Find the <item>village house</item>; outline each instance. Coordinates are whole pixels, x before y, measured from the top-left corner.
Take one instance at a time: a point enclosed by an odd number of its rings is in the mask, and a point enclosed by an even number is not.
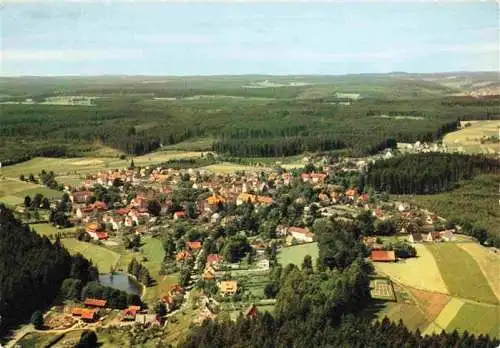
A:
[[[97,240],[104,240],[108,239],[108,233],[102,230],[101,225],[97,223],[91,223],[86,226],[86,232],[89,234],[92,239]]]
[[[425,241],[428,242],[432,242],[439,241],[441,240],[441,236],[439,232],[437,231],[430,231],[432,232],[428,232],[425,238]]]
[[[439,233],[442,240],[447,241],[455,241],[456,239],[455,235],[454,233],[456,232],[455,229],[450,229],[448,230],[440,231]]]
[[[173,219],[176,220],[185,218],[185,214],[184,211],[175,211],[173,215]]]
[[[92,298],[86,298],[84,301],[84,305],[91,308],[105,308],[106,306],[107,301],[105,300],[98,299]]]
[[[268,259],[262,259],[257,262],[257,268],[264,270],[268,270],[270,267],[270,263]]]
[[[187,242],[187,249],[190,251],[199,251],[202,247],[202,245],[200,241],[189,241],[191,242]]]
[[[90,191],[78,191],[70,194],[69,197],[72,203],[75,204],[82,204],[86,203],[89,198],[92,197],[93,193]]]
[[[249,202],[253,204],[262,204],[269,205],[273,203],[273,199],[271,197],[255,195],[246,193],[242,193],[237,197],[236,204],[240,205],[244,203]]]
[[[407,203],[400,203],[398,206],[398,211],[401,212],[406,212],[410,210],[410,205]]]
[[[181,251],[176,254],[176,261],[183,261],[187,259],[191,258],[191,253],[190,253],[187,251]]]
[[[392,262],[396,261],[395,252],[391,250],[391,251],[376,250],[372,250],[369,258],[374,262]]]
[[[417,231],[413,231],[415,232],[410,232],[408,236],[408,240],[411,244],[412,243],[422,242],[423,240],[421,233]]]
[[[352,201],[354,201],[355,196],[359,193],[356,192],[358,191],[354,189],[350,189],[345,192],[345,196]]]
[[[231,280],[227,281],[221,281],[219,284],[220,294],[223,296],[230,296],[235,295],[238,289],[238,285],[236,280]]]
[[[71,313],[73,317],[78,317],[83,321],[89,323],[96,321],[98,318],[97,310],[95,309],[90,309],[78,307],[74,307],[76,308],[73,308]]]
[[[255,304],[253,303],[245,310],[244,315],[244,317],[247,319],[254,319],[258,317],[259,313],[257,308]]]
[[[139,306],[129,306],[129,307],[123,310],[122,316],[122,320],[127,321],[135,321],[136,316],[137,314],[141,309],[141,307]]]
[[[326,179],[327,175],[323,173],[302,173],[301,176],[302,181],[305,182],[310,182],[314,184],[324,183],[325,179]]]
[[[145,325],[152,326],[160,325],[160,321],[157,315],[155,314],[137,314],[135,318],[135,322],[139,324]]]
[[[297,240],[303,242],[310,243],[308,242],[313,242],[314,238],[314,234],[306,229],[305,228],[295,227],[294,228],[293,226],[288,228],[288,234],[290,235]]]
[[[206,280],[214,280],[215,278],[215,271],[212,266],[207,266],[204,271],[203,274],[203,279]]]
[[[210,254],[207,256],[206,265],[209,265],[215,268],[219,268],[218,267],[222,261],[222,256],[221,256],[217,254]]]

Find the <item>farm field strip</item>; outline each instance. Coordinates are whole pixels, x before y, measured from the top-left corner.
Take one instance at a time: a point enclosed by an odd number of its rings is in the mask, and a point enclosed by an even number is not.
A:
[[[466,330],[477,335],[482,334],[488,334],[493,337],[500,337],[500,307],[483,306],[477,304],[465,303],[456,314],[452,320],[448,324],[446,328],[447,331],[451,331],[455,330],[462,331]]]
[[[417,250],[417,257],[405,260],[406,261],[395,263],[382,263],[378,262],[374,263],[375,270],[379,273],[386,275],[395,280],[405,285],[418,289],[446,294],[448,294],[448,289],[444,281],[437,264],[432,254],[426,249],[425,245],[419,244],[414,245]]]
[[[480,139],[484,136],[489,136],[498,135],[498,128],[500,125],[500,121],[493,121],[489,120],[487,121],[481,121],[469,122],[471,125],[454,132],[449,133],[445,135],[443,142],[450,148],[456,149],[457,148],[462,148],[465,152],[472,153],[498,153],[499,151],[498,143],[489,143],[481,144]]]
[[[437,264],[449,291],[450,295],[482,302],[497,304],[498,300],[489,285],[480,268],[472,256],[452,242],[439,244],[426,245],[428,249],[435,257]]]
[[[464,250],[472,256],[476,261],[481,270],[482,271],[492,290],[500,301],[500,255],[494,253],[487,248],[480,245],[476,243],[457,243],[457,246]]]
[[[457,298],[452,298],[446,305],[434,321],[437,326],[442,328],[446,328],[449,324],[455,317],[459,311],[462,306],[464,305],[464,301]]]

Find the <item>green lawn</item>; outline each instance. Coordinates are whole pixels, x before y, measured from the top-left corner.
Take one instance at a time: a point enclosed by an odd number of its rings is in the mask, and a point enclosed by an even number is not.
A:
[[[88,259],[92,261],[94,265],[96,265],[101,273],[105,273],[109,272],[112,267],[115,267],[120,257],[120,255],[106,248],[90,243],[82,242],[75,239],[63,239],[62,242],[68,251],[72,254],[80,253]]]
[[[30,227],[35,230],[38,234],[47,236],[50,235],[54,235],[59,233],[63,234],[66,233],[70,233],[74,234],[77,228],[75,227],[68,228],[64,229],[59,229],[48,223],[42,223],[40,224],[31,224]]]
[[[280,249],[278,256],[278,261],[284,266],[290,263],[294,264],[300,267],[302,264],[303,260],[306,255],[310,255],[312,257],[313,265],[315,265],[315,260],[317,259],[319,251],[317,243],[309,243],[305,244],[297,245]]]
[[[430,244],[426,246],[430,250],[434,257],[444,281],[451,295],[483,302],[494,303],[498,302],[487,281],[477,263],[470,254],[453,243],[443,243],[439,244]]]
[[[27,194],[33,198],[38,192],[49,198],[58,198],[62,196],[62,192],[50,189],[41,185],[26,182],[15,179],[0,179],[0,202],[2,202],[12,206],[15,205],[24,203],[24,198]]]
[[[449,324],[445,330],[452,332],[455,329],[462,331],[466,330],[469,332],[477,335],[482,334],[488,334],[492,337],[500,338],[500,306],[485,306],[469,303],[465,303],[461,308],[453,320]]]

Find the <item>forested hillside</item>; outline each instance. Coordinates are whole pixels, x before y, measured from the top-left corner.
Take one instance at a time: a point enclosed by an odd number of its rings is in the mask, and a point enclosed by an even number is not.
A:
[[[88,260],[84,259],[81,255],[71,256],[58,240],[53,245],[47,237],[42,237],[31,231],[27,225],[22,225],[5,206],[0,204],[0,335],[12,325],[26,320],[36,309],[42,309],[53,301],[59,290],[64,279],[69,278],[79,281],[83,284],[97,278],[97,271]]]
[[[132,154],[142,154],[183,141],[201,138],[212,139],[214,145],[206,148],[236,156],[279,156],[296,154],[306,151],[330,150],[344,148],[356,154],[372,153],[400,142],[431,141],[456,128],[458,119],[490,119],[499,117],[500,97],[477,98],[449,96],[453,91],[436,83],[410,80],[402,76],[377,75],[297,78],[305,85],[289,85],[295,77],[236,77],[174,78],[149,82],[147,77],[78,79],[48,78],[1,79],[0,84],[1,99],[0,160],[6,164],[38,155],[53,156],[73,156],[94,150],[98,143]],[[278,87],[265,87],[253,88],[248,86],[270,78],[282,84]],[[89,102],[85,105],[73,104],[63,99],[77,96]],[[46,102],[53,97],[59,98],[57,103]]]
[[[459,181],[471,179],[477,175],[490,173],[495,174],[500,173],[500,162],[496,159],[478,155],[447,154],[441,153],[424,153],[420,154],[406,155],[384,160],[377,161],[369,167],[367,175],[366,184],[378,191],[385,191],[392,194],[428,194],[448,191],[456,187]]]

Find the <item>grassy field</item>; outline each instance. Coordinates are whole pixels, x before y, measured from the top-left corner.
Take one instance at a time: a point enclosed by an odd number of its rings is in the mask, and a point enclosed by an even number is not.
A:
[[[38,234],[47,236],[50,235],[54,235],[60,233],[75,233],[75,232],[77,228],[75,227],[68,228],[64,229],[59,229],[52,225],[53,224],[46,223],[42,223],[40,224],[31,224],[30,227],[35,230]]]
[[[436,244],[426,246],[434,256],[445,283],[451,295],[482,302],[497,303],[498,301],[477,263],[467,252],[453,243]]]
[[[454,317],[449,323],[446,328],[446,330],[451,332],[455,329],[462,331],[466,330],[470,333],[477,335],[482,334],[488,334],[492,337],[500,338],[500,308],[497,306],[485,306],[469,303],[464,303]]]
[[[40,193],[49,198],[58,198],[62,196],[62,192],[50,189],[41,185],[34,184],[21,181],[16,178],[1,178],[2,172],[3,169],[0,169],[0,201],[6,204],[11,206],[23,203],[26,195],[33,197],[38,193]]]
[[[479,266],[487,280],[491,288],[500,301],[500,255],[493,253],[493,251],[476,243],[460,243],[456,245],[458,246],[467,252],[472,256]]]
[[[23,339],[18,342],[18,345],[23,348],[40,348],[51,347],[55,341],[57,341],[63,337],[63,334],[41,333],[33,332],[26,335]]]
[[[446,294],[448,291],[437,264],[432,254],[428,251],[424,245],[416,244],[415,247],[417,250],[417,257],[394,263],[387,263],[375,262],[374,265],[377,272],[388,276],[401,283],[412,287],[418,289],[442,293]]]
[[[499,153],[500,146],[498,142],[481,144],[480,142],[481,138],[491,136],[498,136],[499,134],[498,127],[500,127],[500,121],[491,121],[468,121],[471,125],[463,128],[457,131],[446,134],[443,141],[450,149],[459,149],[464,151],[467,153]]]
[[[487,229],[489,233],[500,236],[500,211],[498,208],[498,188],[500,184],[500,176],[488,175],[484,176],[478,176],[471,181],[462,183],[460,187],[450,192],[433,195],[429,195],[405,196],[409,201],[438,214],[448,219],[455,218],[466,219]]]
[[[300,267],[302,264],[303,260],[306,255],[311,255],[313,263],[314,266],[319,252],[318,248],[317,243],[308,243],[306,244],[297,245],[280,249],[278,256],[278,261],[284,266],[290,263],[294,264]]]
[[[257,172],[263,171],[267,171],[270,169],[267,167],[261,167],[246,165],[232,163],[226,162],[211,165],[201,168],[215,173],[231,173],[236,171]]]
[[[72,254],[80,253],[93,262],[94,265],[96,265],[101,273],[105,273],[109,272],[112,267],[115,267],[120,257],[120,255],[108,249],[94,244],[82,242],[75,239],[63,239],[62,243],[68,250]]]
[[[155,304],[158,300],[160,298],[168,293],[170,285],[178,283],[178,275],[177,273],[165,276],[159,274],[161,265],[165,256],[165,252],[161,241],[158,239],[150,237],[146,237],[141,240],[142,245],[139,252],[135,252],[123,249],[123,247],[111,248],[120,254],[120,258],[118,268],[126,270],[130,261],[134,258],[146,266],[150,272],[151,276],[157,281],[156,285],[146,288],[143,300],[144,301],[149,304]]]
[[[119,158],[99,157],[63,158],[52,158],[38,157],[28,161],[5,167],[2,168],[0,174],[9,177],[16,178],[22,174],[26,175],[39,173],[42,169],[51,170],[57,175],[72,175],[79,174],[94,173],[100,170],[106,169],[127,167],[130,163],[131,159],[121,160]],[[158,151],[142,156],[138,156],[133,158],[135,165],[143,166],[156,164],[173,159],[181,159],[186,158],[199,157],[201,153],[192,151]]]
[[[381,319],[387,316],[391,320],[397,322],[401,319],[407,327],[411,330],[416,330],[417,328],[422,331],[424,329],[429,325],[429,320],[422,311],[416,305],[401,303],[387,302],[384,309],[378,313],[378,318]]]

